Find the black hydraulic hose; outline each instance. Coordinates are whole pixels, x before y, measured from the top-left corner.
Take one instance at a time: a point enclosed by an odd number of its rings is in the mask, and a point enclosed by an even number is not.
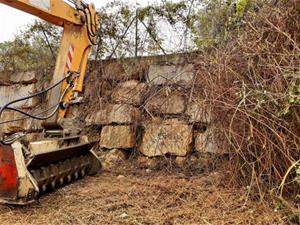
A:
[[[89,32],[92,37],[95,37],[96,35],[96,34],[93,29],[97,28],[95,27],[97,26],[93,23],[93,19],[96,23],[96,18],[97,20],[96,15],[97,17],[96,13],[94,18],[92,16],[91,10],[88,8],[87,7],[89,14],[90,18],[90,22],[89,27],[90,27]]]
[[[28,117],[32,117],[32,116],[31,114],[25,114],[26,116],[21,118],[12,120],[8,120],[0,122],[0,125],[8,123],[16,122],[28,119]],[[38,113],[34,115],[33,116],[37,116],[41,115],[51,110],[61,103],[59,103],[49,108]],[[9,110],[7,107],[8,110],[17,111],[21,111],[19,110],[14,108],[10,108],[9,106]],[[23,110],[22,112],[20,112],[18,113],[24,114]]]
[[[42,23],[39,23],[39,25],[41,28],[44,36],[46,40],[46,42],[50,50],[53,60],[55,61],[56,59],[54,52],[49,40],[44,27],[43,27]]]
[[[59,102],[55,105],[50,108],[43,111],[36,115],[34,115],[28,113],[18,109],[11,107],[7,106],[13,103],[12,102],[7,104],[3,107],[1,108],[0,113],[0,117],[1,119],[1,115],[4,110],[5,109],[15,111],[32,118],[34,119],[41,120],[46,120],[52,117],[58,109],[65,94],[68,89],[71,85],[69,84],[64,91],[60,97]],[[15,104],[15,101],[21,101],[26,100],[30,98],[34,97],[40,94],[42,94],[52,89],[69,77],[70,76],[67,76],[64,78],[56,84],[50,87],[45,90],[27,97],[17,100],[13,101]],[[55,109],[51,114],[44,117],[38,117],[37,115],[39,115],[50,110],[50,109],[54,108],[55,106]]]
[[[88,35],[87,33],[88,38],[92,45],[96,45],[97,43],[98,42],[93,39],[96,37],[92,37],[89,32],[90,31],[87,31]],[[88,25],[87,24],[87,26],[88,26]],[[88,28],[87,27],[87,29],[88,29]]]
[[[25,112],[16,108],[8,107],[5,109],[15,111],[28,117],[38,120],[46,120],[52,117],[55,113],[59,107],[60,103],[59,103],[57,104],[53,107],[50,108],[52,108],[56,107],[55,108],[52,113],[44,117],[38,117],[38,115],[33,115]],[[39,113],[40,114],[41,114],[50,110],[51,109],[46,109],[48,110],[45,110]]]
[[[95,23],[94,25],[92,19],[92,14],[90,10],[89,9],[88,4],[82,1],[80,1],[82,8],[76,9],[82,11],[84,13],[86,22],[88,38],[92,45],[96,45],[97,43],[97,41],[94,41],[93,38],[95,38],[97,35],[93,30],[92,26],[96,27]],[[75,0],[66,0],[71,3],[76,7],[76,5],[77,5]],[[90,22],[89,24],[88,18],[89,17],[90,17]],[[96,20],[96,14],[95,16],[95,22]],[[86,12],[87,10],[88,12],[88,13]],[[87,15],[89,14],[89,16]]]
[[[1,108],[0,113],[0,117],[5,108],[6,109],[16,111],[29,117],[40,120],[45,120],[50,118],[55,115],[55,114],[59,108],[61,102],[67,91],[72,85],[69,83],[67,87],[65,89],[63,93],[60,97],[59,102],[54,106],[50,108],[56,107],[55,108],[51,114],[50,114],[44,117],[38,117],[34,115],[32,115],[18,109],[11,107],[7,106],[9,105],[20,101],[29,99],[31,97],[37,96],[38,94],[42,94],[52,89],[69,77],[70,76],[67,76],[54,85],[41,92],[38,93],[27,97],[26,98],[22,98],[22,100],[16,100],[6,104],[5,106]],[[0,140],[0,143],[6,145],[8,145],[12,143],[19,138],[23,136],[23,135],[17,133],[3,140]],[[44,110],[44,111],[48,111],[51,109],[46,109],[48,110]],[[40,114],[44,113],[42,112],[38,113]]]
[[[8,106],[18,102],[24,101],[40,95],[45,93],[55,88],[56,87],[69,77],[70,76],[66,76],[55,84],[42,91],[39,92],[26,97],[21,98],[16,100],[14,100],[6,104],[2,107],[1,106],[0,113],[0,119],[1,117],[1,116],[4,110],[8,108]]]
[[[85,16],[86,20],[87,31],[89,40],[92,44],[92,45],[96,45],[97,43],[98,42],[93,40],[94,38],[95,36],[96,38],[96,34],[93,33],[91,26],[93,26],[93,24],[90,10],[88,9],[90,8],[86,8],[84,11]],[[90,24],[88,18],[88,14],[90,15]],[[87,15],[86,9],[88,12],[88,13]]]

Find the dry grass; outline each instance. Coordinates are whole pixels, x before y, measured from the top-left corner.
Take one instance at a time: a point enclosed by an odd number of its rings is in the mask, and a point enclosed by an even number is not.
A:
[[[199,176],[187,177],[180,173],[174,174],[167,174],[163,172],[153,172],[147,173],[143,171],[124,170],[121,176],[115,173],[106,173],[93,177],[89,177],[41,198],[40,203],[27,207],[16,207],[0,206],[0,225],[53,225],[114,224],[148,224],[162,224],[166,225],[177,224],[193,224],[201,225],[216,224],[220,225],[225,224],[286,224],[280,213],[275,213],[272,209],[264,205],[245,199],[245,190],[228,188],[222,185],[224,178],[224,172],[215,172]]]

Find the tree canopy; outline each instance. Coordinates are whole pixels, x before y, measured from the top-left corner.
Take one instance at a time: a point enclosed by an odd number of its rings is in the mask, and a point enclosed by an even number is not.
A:
[[[225,42],[229,39],[228,32],[231,29],[236,29],[242,25],[242,19],[245,12],[249,9],[257,8],[259,4],[259,0],[184,0],[174,3],[172,1],[164,0],[151,6],[143,7],[126,3],[120,0],[115,0],[98,10],[101,18],[101,25],[98,35],[98,41],[93,50],[92,58],[97,59],[111,57],[118,58],[139,55],[138,56],[164,54],[192,51],[216,46]],[[60,29],[45,22],[37,20],[20,31],[13,40],[0,43],[0,70],[12,71],[25,70],[33,70],[37,69],[46,75],[55,63],[54,59],[58,48],[61,33]]]

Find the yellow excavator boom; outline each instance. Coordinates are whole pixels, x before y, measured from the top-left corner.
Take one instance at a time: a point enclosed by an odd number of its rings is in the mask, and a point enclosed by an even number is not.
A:
[[[96,41],[96,35],[99,25],[99,17],[97,16],[95,8],[93,4],[85,4],[79,1],[74,2],[75,8],[66,3],[62,0],[0,0],[0,2],[7,5],[39,17],[50,23],[63,27],[63,33],[57,58],[56,65],[52,80],[53,85],[71,73],[75,73],[78,75],[73,81],[75,85],[72,89],[67,90],[64,95],[63,102],[64,107],[61,107],[56,115],[50,118],[45,124],[45,126],[56,126],[58,119],[65,117],[69,102],[76,102],[79,93],[83,92],[83,83],[89,54],[92,46]],[[50,92],[48,99],[49,108],[59,102],[62,93],[67,86],[67,80]]]

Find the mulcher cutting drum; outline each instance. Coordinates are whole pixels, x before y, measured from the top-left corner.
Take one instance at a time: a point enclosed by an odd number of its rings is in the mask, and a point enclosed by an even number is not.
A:
[[[0,202],[10,204],[25,205],[33,202],[43,193],[58,188],[86,175],[91,175],[97,173],[102,168],[100,163],[92,148],[96,142],[88,142],[86,137],[75,137],[64,139],[52,139],[36,142],[32,142],[25,146],[18,142],[16,142],[11,145],[0,145]]]

